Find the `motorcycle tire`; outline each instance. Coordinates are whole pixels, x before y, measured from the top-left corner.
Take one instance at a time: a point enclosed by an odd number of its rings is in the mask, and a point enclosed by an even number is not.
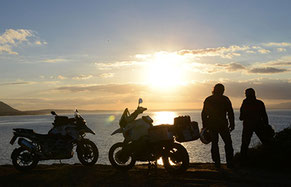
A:
[[[189,156],[187,151],[182,144],[175,143],[170,146],[166,148],[166,152],[165,153],[162,157],[165,169],[170,173],[173,174],[180,174],[184,172],[188,169],[189,165]]]
[[[83,165],[88,166],[94,166],[97,161],[99,156],[99,152],[97,146],[91,141],[87,139],[84,139],[78,143],[77,148],[77,156],[79,160]]]
[[[112,166],[117,169],[120,170],[128,170],[132,168],[135,164],[136,160],[130,155],[122,159],[118,158],[118,155],[120,155],[123,144],[124,143],[120,142],[115,144],[110,148],[109,153],[109,160]],[[119,148],[121,148],[121,149],[116,152],[116,150]]]
[[[25,149],[26,148],[20,147],[15,149],[14,149],[11,155],[13,165],[17,170],[22,171],[27,171],[31,170],[37,166],[39,160],[36,154]]]

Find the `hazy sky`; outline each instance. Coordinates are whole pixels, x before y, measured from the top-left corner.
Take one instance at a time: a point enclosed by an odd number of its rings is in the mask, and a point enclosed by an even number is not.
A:
[[[214,84],[221,82],[226,86],[226,92],[235,107],[239,107],[244,96],[244,90],[252,86],[257,92],[257,96],[265,101],[267,107],[275,104],[291,102],[291,1],[247,0],[243,1],[225,0],[216,1],[204,0],[179,1],[175,0],[131,1],[122,0],[110,1],[51,1],[24,1],[2,0],[0,9],[0,100],[22,110],[51,108],[110,109],[122,109],[126,107],[134,108],[139,97],[144,98],[144,105],[151,109],[172,108],[201,108],[204,98],[209,95]]]

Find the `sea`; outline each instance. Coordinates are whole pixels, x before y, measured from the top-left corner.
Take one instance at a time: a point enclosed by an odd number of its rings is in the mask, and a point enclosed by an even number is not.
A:
[[[55,117],[51,115],[34,115],[30,116],[0,116],[0,165],[12,164],[10,156],[13,150],[19,146],[16,142],[13,146],[9,143],[13,135],[13,128],[23,128],[32,129],[37,133],[46,134],[52,127],[52,123]],[[123,140],[122,134],[118,134],[111,136],[111,133],[119,127],[118,123],[122,112],[113,112],[85,113],[81,114],[83,118],[87,121],[87,126],[95,131],[96,135],[89,134],[85,135],[97,145],[99,152],[99,158],[96,164],[103,164],[110,165],[108,158],[108,154],[110,147],[114,144]],[[199,125],[199,128],[202,128],[201,117],[201,110],[187,110],[183,111],[179,110],[180,111],[147,111],[143,113],[144,116],[149,115],[154,121],[154,125],[165,124],[173,124],[174,118],[178,116],[183,116],[188,115],[191,117],[191,121],[197,121]],[[191,163],[207,163],[212,162],[210,152],[211,144],[204,145],[199,139],[191,142],[182,143],[188,151]],[[276,133],[291,126],[291,110],[267,110],[270,126],[271,124]],[[231,132],[234,150],[235,153],[240,151],[242,128],[242,123],[239,119],[239,111],[235,110],[235,130]],[[75,152],[74,157],[70,159],[58,161],[60,160],[41,161],[40,164],[66,163],[69,164],[80,163]],[[225,163],[225,159],[224,144],[221,138],[219,140],[219,146],[222,163]],[[254,147],[260,143],[258,137],[254,134],[251,141],[250,147]],[[66,115],[73,118],[73,113]]]

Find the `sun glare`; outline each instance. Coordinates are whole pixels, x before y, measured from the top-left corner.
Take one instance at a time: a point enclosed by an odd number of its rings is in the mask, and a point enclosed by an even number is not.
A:
[[[176,118],[177,116],[178,115],[174,112],[163,111],[161,112],[155,112],[153,116],[154,124],[154,125],[167,124],[173,124],[175,116]]]
[[[173,53],[159,52],[154,55],[152,59],[148,63],[147,69],[148,73],[147,78],[147,83],[150,85],[160,89],[167,89],[172,88],[179,85],[185,84],[186,65],[185,57],[182,56],[175,53]]]

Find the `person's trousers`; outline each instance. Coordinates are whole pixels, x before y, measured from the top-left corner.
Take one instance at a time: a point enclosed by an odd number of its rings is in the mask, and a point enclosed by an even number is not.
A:
[[[211,151],[212,159],[216,164],[220,164],[220,156],[218,143],[219,137],[219,134],[224,142],[225,146],[224,145],[225,150],[226,160],[227,164],[232,164],[233,160],[233,149],[231,137],[229,129],[226,127],[227,128],[223,128],[215,130],[210,130],[211,140],[212,138]]]
[[[250,126],[244,125],[242,133],[242,137],[241,152],[241,159],[246,161],[248,148],[251,140],[251,138],[254,132],[256,133],[256,134],[263,144],[268,144],[268,140],[265,138],[264,133],[261,127],[259,126],[254,127]]]

